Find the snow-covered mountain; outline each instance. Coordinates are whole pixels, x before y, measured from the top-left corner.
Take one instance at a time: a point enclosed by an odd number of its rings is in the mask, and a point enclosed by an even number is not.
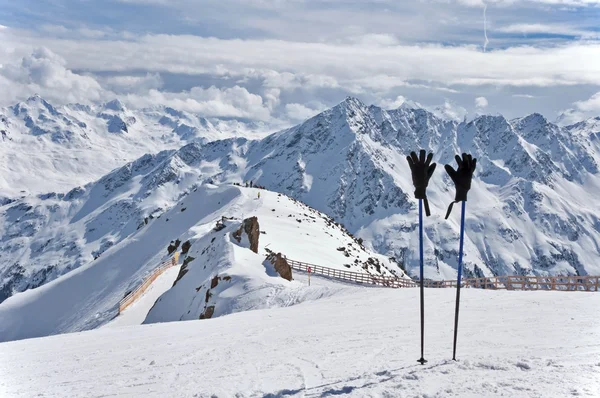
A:
[[[0,108],[0,198],[15,198],[31,193],[36,194],[59,190],[65,192],[76,186],[98,179],[112,170],[147,153],[155,153],[165,149],[175,149],[191,142],[204,142],[236,136],[260,137],[266,135],[254,126],[248,126],[241,122],[222,120],[209,120],[200,116],[160,106],[151,109],[131,110],[117,99],[97,106],[74,104],[56,107],[36,94],[25,101],[6,108]]]
[[[251,180],[272,190],[287,194],[330,216],[364,241],[367,247],[403,263],[414,276],[418,263],[418,243],[416,203],[405,154],[422,147],[433,150],[438,163],[451,163],[456,153],[471,152],[479,159],[474,183],[467,204],[466,275],[525,274],[600,274],[600,217],[598,213],[600,146],[592,120],[565,128],[558,127],[537,114],[509,121],[501,116],[480,116],[471,121],[459,123],[437,117],[424,109],[405,106],[389,111],[349,98],[338,105],[294,127],[257,140],[239,138],[191,143],[181,148],[144,156],[108,174],[97,182],[64,194],[48,194],[4,201],[0,209],[0,273],[4,299],[14,292],[34,287],[91,261],[113,245],[125,240],[150,219],[168,210],[184,195],[204,183],[226,184]],[[440,166],[430,182],[429,194],[433,215],[425,221],[426,277],[434,279],[453,279],[456,274],[460,209],[456,209],[448,221],[443,220],[446,207],[453,198],[454,188]],[[120,112],[123,107],[115,103],[105,107],[105,113]],[[131,134],[135,127],[128,127],[116,136]],[[73,134],[72,139],[86,139],[80,134]]]
[[[427,148],[434,151],[436,162],[451,163],[455,153],[472,152],[479,160],[474,186],[469,196],[467,219],[466,263],[467,275],[522,274],[599,274],[600,223],[596,198],[600,192],[598,169],[600,147],[593,134],[577,134],[554,125],[538,114],[510,121],[500,116],[481,116],[470,122],[458,123],[439,118],[423,109],[402,107],[391,111],[366,106],[356,99],[349,99],[293,128],[271,135],[260,141],[228,140],[213,142],[198,148],[196,165],[217,181],[252,180],[271,189],[286,193],[334,217],[379,252],[398,259],[414,271],[417,265],[416,202],[412,197],[413,190],[405,155],[414,149]],[[429,192],[434,216],[426,221],[427,278],[455,278],[457,261],[459,211],[455,211],[450,221],[443,221],[442,217],[455,192],[441,166],[432,180]]]
[[[331,268],[377,276],[405,276],[400,266],[392,260],[369,250],[329,217],[287,196],[270,191],[226,185],[218,187],[210,184],[190,188],[182,197],[175,188],[186,181],[157,178],[166,162],[158,157],[133,164],[114,173],[108,178],[64,196],[43,199],[41,204],[28,210],[21,208],[12,210],[9,216],[21,218],[15,225],[26,225],[21,239],[9,233],[9,241],[14,243],[13,252],[31,263],[26,267],[9,261],[8,273],[3,269],[4,298],[15,290],[44,285],[12,296],[0,303],[0,341],[92,329],[105,324],[117,315],[119,302],[145,275],[168,257],[170,243],[175,242],[184,253],[181,257],[183,265],[174,285],[151,310],[146,322],[196,319],[212,306],[212,317],[253,309],[292,305],[329,294],[327,289],[304,293],[298,284],[282,279],[265,259],[270,252],[281,253],[291,259],[326,265]],[[231,234],[240,227],[241,219],[257,217],[260,230],[257,252],[250,251],[243,239],[238,243]],[[225,229],[215,230],[216,222],[224,218]],[[172,154],[171,160],[184,158],[181,153]],[[18,242],[29,248],[24,250],[18,246]],[[39,234],[38,226],[47,232]],[[132,175],[123,175],[129,169]]]

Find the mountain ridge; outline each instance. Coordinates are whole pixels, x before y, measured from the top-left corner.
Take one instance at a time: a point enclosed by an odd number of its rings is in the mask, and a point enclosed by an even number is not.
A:
[[[593,131],[586,130],[586,124],[570,128],[558,127],[537,113],[510,121],[502,116],[481,115],[471,121],[458,122],[440,119],[426,110],[403,107],[389,111],[366,105],[355,98],[348,99],[298,125],[260,139],[234,138],[205,142],[192,142],[182,147],[144,156],[115,170],[93,183],[64,194],[47,194],[9,201],[0,208],[0,225],[4,232],[0,247],[0,278],[13,281],[8,295],[27,287],[28,282],[43,280],[47,273],[41,265],[52,263],[48,258],[69,258],[66,270],[81,266],[129,235],[148,218],[165,212],[191,190],[205,183],[228,184],[250,181],[289,195],[332,217],[365,242],[369,248],[405,264],[408,272],[415,276],[418,265],[416,209],[412,184],[405,157],[408,152],[424,147],[435,152],[434,161],[451,164],[456,153],[469,152],[480,160],[468,201],[465,276],[487,276],[505,274],[543,275],[554,274],[582,275],[599,273],[600,221],[593,201],[600,191],[600,148]],[[433,214],[425,223],[426,278],[451,279],[457,275],[458,211],[447,222],[442,217],[454,191],[448,177],[439,167],[430,183],[429,196]],[[84,217],[73,217],[75,209],[86,217],[91,226],[75,237],[69,231],[51,226],[49,220],[70,218],[77,222]],[[72,204],[89,197],[92,190],[94,198],[105,198],[82,207]],[[30,268],[36,271],[19,282],[17,276]],[[45,244],[50,238],[66,246]],[[17,255],[21,260],[8,262]]]

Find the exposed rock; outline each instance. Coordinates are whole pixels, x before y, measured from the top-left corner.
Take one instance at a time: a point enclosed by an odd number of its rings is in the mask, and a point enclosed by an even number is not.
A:
[[[238,230],[234,232],[233,237],[239,242],[241,242],[242,230],[247,234],[250,244],[250,248],[253,252],[258,253],[258,246],[260,231],[258,220],[256,216],[245,219],[242,224]]]
[[[209,288],[214,289],[218,284],[219,278],[220,277],[216,276],[211,280],[211,287]]]
[[[189,240],[185,242],[181,245],[181,254],[183,255],[187,254],[190,248],[191,248],[191,244]]]
[[[178,238],[175,242],[171,241],[171,242],[167,249],[169,255],[176,251],[179,246],[181,242]]]
[[[188,272],[187,268],[189,263],[195,259],[195,258],[191,256],[187,256],[184,260],[177,277],[173,284],[174,287],[180,279]]]
[[[267,259],[273,264],[275,269],[280,276],[288,281],[292,281],[292,270],[285,257],[284,258],[280,252],[276,254],[272,252],[267,249],[268,253]]]
[[[200,316],[199,318],[200,320],[205,319],[209,319],[213,316],[214,312],[215,306],[207,306],[205,310]]]

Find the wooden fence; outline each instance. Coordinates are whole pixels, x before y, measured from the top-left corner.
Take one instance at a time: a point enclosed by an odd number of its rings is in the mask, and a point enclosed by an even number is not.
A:
[[[119,303],[119,313],[123,312],[125,309],[136,301],[160,275],[168,269],[178,264],[179,253],[177,251],[172,258],[166,261],[161,264],[156,268],[142,280],[141,284],[132,291],[129,292]]]
[[[286,258],[287,263],[294,269],[301,271],[308,272],[309,267],[311,270],[311,274],[317,274],[334,278],[353,282],[397,288],[406,287],[414,287],[418,286],[418,283],[408,278],[384,277],[372,275],[365,273],[347,271],[325,267],[317,265],[302,262]]]
[[[496,277],[468,278],[462,280],[461,287],[468,288],[519,290],[548,290],[571,291],[600,291],[600,276],[494,276]],[[286,258],[291,268],[305,272],[310,268],[312,274],[316,274],[347,281],[395,288],[418,287],[420,282],[408,278],[382,277],[363,273],[340,270],[302,262]],[[457,280],[444,280],[440,281],[426,280],[424,286],[430,288],[451,288],[457,286]]]

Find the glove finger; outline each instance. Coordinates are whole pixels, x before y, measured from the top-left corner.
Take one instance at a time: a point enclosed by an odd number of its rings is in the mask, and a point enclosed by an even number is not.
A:
[[[472,168],[473,160],[472,155],[470,154],[467,155],[468,159],[468,162],[469,164],[468,165],[470,170]]]
[[[419,159],[420,163],[425,163],[426,156],[426,152],[423,148],[421,151],[420,149]]]
[[[451,178],[453,181],[456,174],[457,172],[455,171],[453,167],[449,165],[445,165],[445,169],[447,173]]]
[[[414,164],[412,159],[411,156],[406,156],[406,158],[411,169],[412,169],[412,168]]]
[[[472,166],[471,170],[474,171],[476,168],[477,160],[475,157],[472,162]]]
[[[433,153],[429,153],[425,162],[425,166],[429,166],[431,163],[433,157]]]
[[[419,160],[416,153],[413,150],[410,154],[411,157],[414,164],[420,163],[419,162]]]
[[[428,169],[428,178],[431,178],[436,168],[437,164],[435,163],[434,163],[430,165]]]
[[[459,169],[460,168],[462,167],[462,161],[460,156],[459,155],[455,155],[455,159],[457,163]]]
[[[462,156],[463,163],[463,167],[468,168],[469,166],[468,155],[465,153],[463,153]]]

